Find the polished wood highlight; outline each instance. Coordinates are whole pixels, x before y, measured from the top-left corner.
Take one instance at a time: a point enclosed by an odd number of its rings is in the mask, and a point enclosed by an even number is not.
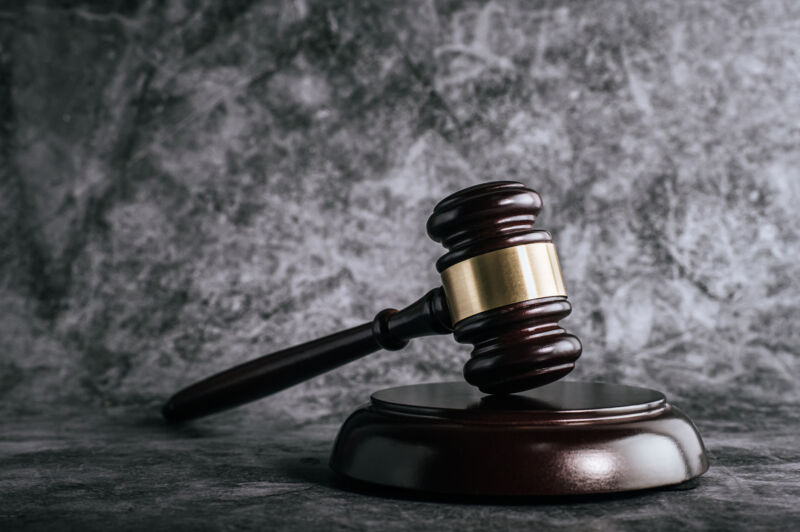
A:
[[[574,369],[575,361],[582,352],[582,347],[578,338],[565,332],[557,323],[571,312],[571,306],[565,297],[557,297],[525,301],[472,316],[458,323],[454,330],[454,338],[459,342],[474,345],[471,356],[463,368],[464,379],[486,393],[515,393],[547,384],[563,377]]]
[[[441,200],[435,207],[427,222],[427,233],[434,241],[439,242],[449,251],[436,262],[437,271],[441,272],[454,264],[488,252],[513,246],[541,242],[553,242],[550,233],[542,230],[534,230],[533,226],[543,204],[541,196],[535,191],[518,182],[508,181],[498,181],[478,184],[461,190]]]
[[[485,395],[463,383],[440,383],[405,386],[374,392],[370,403],[356,410],[344,423],[335,442],[330,464],[332,469],[344,477],[381,486],[449,495],[512,496],[547,496],[610,493],[674,485],[699,476],[709,468],[704,445],[693,423],[679,410],[669,404],[661,393],[649,389],[611,384],[561,381],[516,395]]]

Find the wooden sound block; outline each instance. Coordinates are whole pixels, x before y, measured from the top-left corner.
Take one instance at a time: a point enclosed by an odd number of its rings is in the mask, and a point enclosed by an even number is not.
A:
[[[463,382],[423,384],[385,389],[372,394],[370,403],[356,410],[344,423],[335,442],[330,464],[334,471],[348,478],[383,486],[441,494],[502,496],[596,494],[645,489],[677,484],[699,476],[709,468],[701,436],[687,416],[667,402],[663,394],[650,389],[603,383],[558,381],[536,389],[512,395],[487,395]]]

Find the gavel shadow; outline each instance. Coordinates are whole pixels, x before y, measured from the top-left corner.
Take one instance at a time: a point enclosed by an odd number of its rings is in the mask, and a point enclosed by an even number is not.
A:
[[[281,473],[298,481],[325,488],[363,496],[396,500],[467,505],[528,506],[590,504],[613,501],[645,499],[660,492],[681,491],[693,490],[700,486],[701,480],[696,478],[680,484],[666,487],[617,493],[559,496],[507,496],[459,495],[432,493],[413,490],[387,487],[347,478],[337,474],[327,467],[327,457],[313,460],[287,461],[278,464]]]

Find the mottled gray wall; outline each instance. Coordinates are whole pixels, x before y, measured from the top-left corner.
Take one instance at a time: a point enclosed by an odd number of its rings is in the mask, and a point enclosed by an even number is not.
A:
[[[8,406],[30,397],[41,403],[154,405],[179,386],[235,363],[368,320],[382,307],[405,305],[438,283],[433,263],[442,250],[423,231],[434,202],[460,188],[488,179],[519,179],[542,193],[546,205],[538,225],[553,232],[575,312],[564,324],[584,341],[585,351],[573,376],[654,386],[701,409],[705,401],[733,394],[765,400],[798,398],[800,149],[800,4],[788,1],[726,2],[318,2],[188,1],[181,2],[29,2],[0,9],[0,395]],[[245,410],[308,419],[346,412],[378,386],[458,378],[468,350],[446,337],[416,341],[404,352],[376,354]]]

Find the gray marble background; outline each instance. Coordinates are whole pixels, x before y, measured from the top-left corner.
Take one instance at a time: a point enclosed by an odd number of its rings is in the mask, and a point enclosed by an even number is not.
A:
[[[4,2],[0,14],[0,399],[14,434],[24,441],[12,416],[41,412],[154,411],[178,387],[236,363],[369,320],[382,307],[407,305],[439,282],[433,263],[443,250],[427,238],[423,225],[434,204],[450,192],[486,180],[517,179],[541,192],[546,206],[537,224],[555,236],[574,313],[563,324],[583,341],[584,353],[571,377],[650,386],[660,389],[697,419],[758,444],[759,419],[781,434],[766,463],[780,463],[782,479],[796,477],[800,458],[780,425],[799,404],[800,276],[800,4],[788,1],[407,2],[213,1]],[[241,430],[265,419],[303,426],[338,422],[377,387],[458,378],[469,349],[446,337],[416,340],[403,352],[379,353],[228,415]]]

